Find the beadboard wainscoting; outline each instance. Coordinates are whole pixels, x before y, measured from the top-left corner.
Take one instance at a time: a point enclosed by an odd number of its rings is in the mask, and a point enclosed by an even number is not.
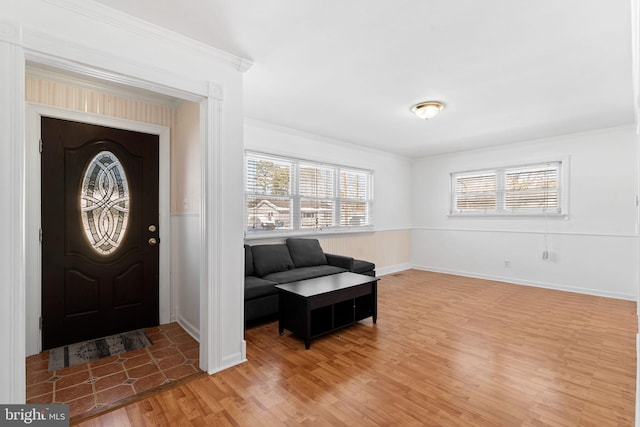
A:
[[[410,260],[411,238],[411,230],[407,229],[390,230],[355,233],[347,233],[328,235],[319,234],[299,236],[303,238],[317,238],[324,252],[347,256],[372,262],[376,264],[376,275],[379,276],[393,273],[411,268]],[[272,244],[285,242],[286,237],[281,237],[270,239],[264,237],[259,239],[246,239],[245,243],[251,245]]]
[[[350,256],[376,263],[376,276],[390,274],[410,268],[411,230],[390,230],[367,233],[350,234],[346,236],[332,236],[319,238],[320,244],[325,252]]]

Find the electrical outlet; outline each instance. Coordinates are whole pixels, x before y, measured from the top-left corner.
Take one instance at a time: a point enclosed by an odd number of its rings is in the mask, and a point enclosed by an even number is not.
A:
[[[542,259],[544,260],[548,260],[549,258],[549,252],[548,250],[544,250],[542,254]]]
[[[504,262],[504,266],[505,268],[509,268],[511,267],[511,263],[510,260],[505,260]]]

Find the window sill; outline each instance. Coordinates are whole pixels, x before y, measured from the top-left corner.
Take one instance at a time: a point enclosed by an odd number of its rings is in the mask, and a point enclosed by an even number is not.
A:
[[[507,218],[526,219],[558,219],[569,220],[569,214],[557,213],[487,213],[451,213],[446,216],[448,217],[457,219],[462,218],[498,218],[503,219]]]
[[[335,228],[331,228],[307,230],[260,231],[246,231],[244,237],[245,241],[259,240],[276,239],[292,237],[313,237],[341,235],[369,233],[374,231],[373,226],[361,226],[363,227]]]

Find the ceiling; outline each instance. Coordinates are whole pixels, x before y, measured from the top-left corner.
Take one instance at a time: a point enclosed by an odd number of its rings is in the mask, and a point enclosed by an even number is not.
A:
[[[631,56],[630,0],[554,0],[526,1],[500,0],[400,0],[188,0],[98,0],[109,6],[254,62],[244,77],[246,117],[409,157],[417,157],[478,148],[626,124],[634,122]],[[410,114],[411,105],[425,100],[439,100],[447,104],[439,116],[427,122]]]

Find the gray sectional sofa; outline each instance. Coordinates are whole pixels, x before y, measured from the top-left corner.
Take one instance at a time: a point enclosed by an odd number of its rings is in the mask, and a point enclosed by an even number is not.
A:
[[[245,245],[245,277],[244,281],[245,291],[245,326],[250,323],[263,318],[274,317],[278,312],[278,292],[275,285],[335,274],[348,271],[375,277],[375,265],[370,262],[345,256],[325,253],[316,239],[290,238],[281,244]]]

